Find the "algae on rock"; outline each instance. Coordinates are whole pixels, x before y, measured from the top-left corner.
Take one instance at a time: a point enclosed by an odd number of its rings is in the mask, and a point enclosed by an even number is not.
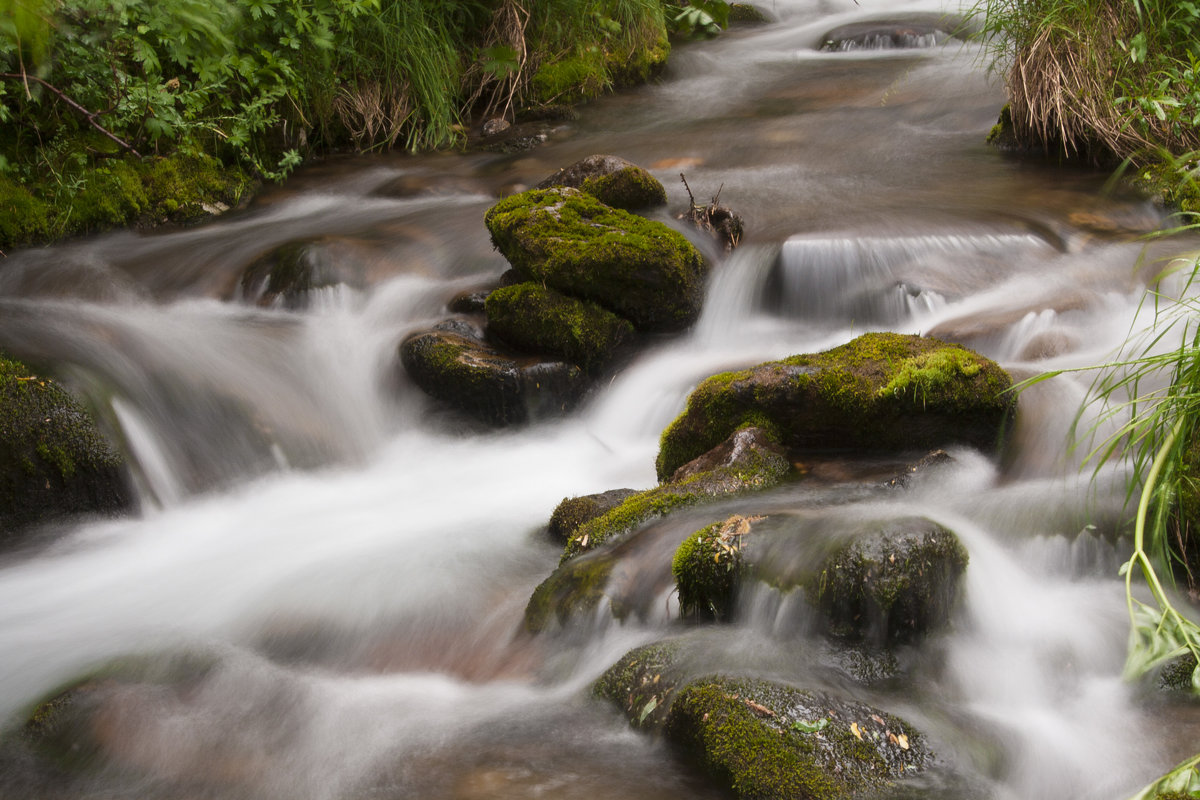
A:
[[[670,475],[683,464],[713,447],[734,431],[748,424],[763,425],[774,432],[782,445],[791,449],[855,449],[867,451],[925,449],[957,441],[985,449],[995,448],[1017,407],[1010,377],[996,363],[966,349],[932,339],[891,333],[870,333],[824,353],[800,355],[742,370],[718,374],[703,381],[689,396],[686,410],[663,432],[657,466],[660,479]]]

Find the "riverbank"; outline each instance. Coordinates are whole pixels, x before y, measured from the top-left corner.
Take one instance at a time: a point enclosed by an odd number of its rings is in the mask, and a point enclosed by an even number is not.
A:
[[[14,9],[0,28],[0,184],[0,252],[115,227],[187,223],[245,201],[263,181],[279,181],[301,163],[339,152],[455,150],[482,129],[560,113],[615,89],[647,82],[664,67],[673,41],[715,34],[731,20],[756,16],[749,6],[714,0],[678,5],[660,0],[545,0],[445,5],[424,0],[320,1],[311,9],[274,0],[228,0],[198,8],[177,0],[161,9],[95,8],[71,1],[49,9]]]

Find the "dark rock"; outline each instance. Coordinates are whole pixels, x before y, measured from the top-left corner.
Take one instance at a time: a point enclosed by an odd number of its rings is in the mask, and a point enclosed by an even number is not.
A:
[[[599,493],[563,499],[553,511],[548,524],[548,531],[552,539],[564,544],[579,526],[607,512],[638,492],[632,489],[615,489]]]
[[[483,136],[488,137],[494,136],[507,130],[512,127],[510,122],[502,118],[491,118],[484,122],[480,129]]]
[[[750,426],[735,431],[722,443],[678,468],[670,477],[670,482],[677,483],[698,474],[711,471],[719,467],[729,467],[746,462],[752,458],[764,458],[780,459],[786,462],[786,452],[765,428]]]
[[[694,322],[701,310],[707,267],[699,252],[682,235],[662,224],[611,208],[587,194],[568,188],[529,191],[503,200],[488,210],[484,217],[494,244],[525,280],[542,283],[562,293],[594,302],[629,320],[641,331],[680,331]]]
[[[708,378],[689,396],[686,410],[664,431],[657,466],[660,479],[673,474],[680,466],[712,448],[740,428],[755,424],[767,430],[779,443],[792,450],[817,449],[851,449],[868,452],[926,449],[956,442],[987,449],[996,448],[1017,407],[1010,377],[995,363],[971,351],[933,339],[876,332],[824,353],[798,356]]]
[[[508,425],[559,415],[574,406],[586,388],[582,371],[574,365],[517,356],[460,333],[434,330],[411,334],[399,346],[401,362],[410,377],[427,394],[484,422],[493,425]]]
[[[737,798],[849,798],[886,787],[925,768],[934,758],[921,735],[900,718],[861,703],[767,681],[716,677],[692,681],[679,691],[666,716],[664,734],[681,752]]]
[[[621,346],[633,338],[634,330],[631,323],[594,303],[574,298],[537,283],[527,282],[494,290],[485,303],[489,333],[518,350],[559,358],[578,365],[588,372],[594,372],[608,364]]]
[[[106,441],[85,409],[53,380],[35,375],[22,363],[0,358],[0,527],[0,545],[14,542],[17,533],[30,525],[51,521],[68,515],[94,513],[112,514],[126,510],[133,504],[122,457]]]
[[[729,25],[745,25],[764,24],[770,22],[769,18],[764,12],[754,5],[747,3],[734,2],[729,4]]]
[[[484,290],[469,290],[458,293],[448,302],[447,308],[450,312],[460,314],[484,314],[486,298],[492,289]]]
[[[608,206],[629,211],[635,211],[667,204],[666,188],[646,170],[620,157],[609,155],[592,155],[556,172],[536,185],[534,189],[547,189],[555,187],[566,187],[578,189],[592,195]]]
[[[962,29],[962,21],[952,18],[934,16],[926,18],[912,18],[901,20],[878,20],[852,23],[838,27],[826,33],[821,39],[821,50],[836,51],[921,48],[935,46],[953,37],[956,31]]]
[[[679,666],[680,645],[675,642],[661,642],[639,647],[629,652],[603,674],[592,686],[593,696],[610,702],[619,708],[633,727],[648,730],[659,730],[665,722],[671,701],[685,676]]]
[[[886,487],[906,489],[910,487],[915,479],[925,476],[943,466],[954,463],[955,459],[944,450],[938,449],[927,454],[916,462],[907,466],[904,471],[885,482]]]
[[[717,465],[706,471],[691,473],[677,481],[671,481],[629,497],[611,510],[579,526],[569,539],[564,550],[563,561],[627,533],[648,521],[678,509],[740,494],[763,490],[778,485],[791,470],[791,464],[776,449],[763,446],[744,446],[740,448],[722,442],[719,446],[737,457],[713,457],[710,462]]]
[[[289,242],[259,257],[244,270],[240,283],[242,296],[260,306],[270,306],[278,303],[289,309],[306,308],[308,301],[307,294],[313,290],[327,288],[344,283],[356,283],[332,257],[326,244],[318,239]]]
[[[742,579],[744,543],[754,523],[762,518],[733,515],[726,520],[712,524],[692,534],[677,548],[672,561],[672,573],[676,582],[681,614],[686,617],[714,620],[727,620],[732,616],[738,588]]]
[[[862,532],[828,558],[805,582],[807,596],[826,621],[828,632],[837,637],[879,645],[911,641],[946,625],[957,602],[959,582],[969,558],[955,534],[925,518],[898,519]]]

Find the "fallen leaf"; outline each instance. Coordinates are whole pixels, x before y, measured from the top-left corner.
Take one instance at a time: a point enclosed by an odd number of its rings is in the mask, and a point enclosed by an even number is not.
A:
[[[877,715],[872,715],[871,717],[875,722],[881,726],[885,726],[885,720],[881,717]]]
[[[850,730],[853,735],[860,740],[864,739],[863,738],[862,734],[856,722],[851,723]]]
[[[743,701],[749,709],[757,715],[762,717],[775,716],[775,712],[768,708],[751,700],[747,699]]]
[[[657,698],[651,696],[651,699],[646,703],[641,712],[638,721],[640,725],[654,710],[658,704]]]
[[[806,733],[815,733],[820,731],[827,727],[829,723],[828,718],[822,718],[814,722],[810,722],[805,720],[798,720],[793,723],[791,727],[795,730]]]
[[[909,750],[909,744],[907,736],[905,734],[901,734],[896,736],[897,742],[903,750]]]

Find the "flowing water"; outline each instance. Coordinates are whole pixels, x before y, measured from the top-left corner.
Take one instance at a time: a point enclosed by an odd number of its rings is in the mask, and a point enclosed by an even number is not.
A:
[[[52,781],[23,761],[2,762],[0,796],[74,798],[660,798],[721,796],[659,742],[631,731],[616,711],[588,698],[588,684],[632,646],[681,632],[665,564],[675,543],[730,508],[700,510],[659,524],[629,560],[637,612],[618,625],[605,614],[561,636],[520,633],[525,600],[558,561],[543,526],[562,497],[653,483],[657,437],[699,378],[723,369],[837,345],[868,329],[934,334],[975,347],[1019,376],[1106,360],[1130,330],[1153,258],[1135,237],[1161,223],[1151,205],[1106,195],[1101,174],[1006,159],[983,143],[1004,99],[976,46],[943,35],[921,37],[922,49],[816,50],[827,29],[875,17],[941,9],[870,0],[766,0],[774,22],[676,50],[662,82],[594,103],[527,152],[339,159],[307,169],[242,210],[195,229],[147,234],[122,233],[14,254],[0,263],[0,348],[55,370],[94,403],[135,466],[140,512],[48,532],[0,560],[0,719],[11,728],[38,699],[115,658],[138,658],[191,678],[184,692],[152,680],[109,688],[98,719],[104,762],[67,781]],[[1091,483],[1066,445],[1067,431],[1090,379],[1063,377],[1024,393],[1012,446],[1002,461],[960,449],[952,468],[904,493],[879,494],[831,473],[787,486],[753,502],[818,527],[839,519],[924,514],[956,530],[972,556],[953,629],[902,655],[904,678],[865,690],[816,664],[802,601],[769,592],[748,592],[734,625],[693,630],[716,668],[845,691],[906,717],[933,740],[935,768],[893,792],[908,798],[1123,798],[1197,747],[1200,713],[1121,682],[1127,623],[1118,568],[1123,471],[1113,466]],[[687,206],[681,171],[700,201],[716,194],[747,220],[743,246],[716,261],[702,319],[690,333],[654,344],[567,418],[509,431],[483,431],[439,410],[399,372],[395,348],[406,333],[444,318],[452,295],[493,282],[507,266],[490,245],[481,215],[497,197],[591,153],[615,153],[650,168],[668,188],[673,212]],[[313,238],[345,279],[300,310],[254,305],[239,277],[254,257],[288,241]]]

